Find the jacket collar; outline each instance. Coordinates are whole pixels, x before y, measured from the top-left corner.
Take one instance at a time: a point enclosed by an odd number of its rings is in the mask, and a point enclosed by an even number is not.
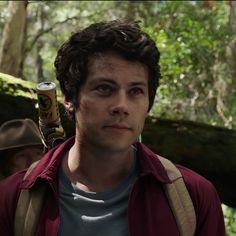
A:
[[[56,182],[58,171],[64,156],[74,143],[74,137],[72,137],[60,145],[52,149],[51,149],[46,153],[35,167],[33,171],[22,181],[21,188],[30,188],[38,181],[43,180],[48,182],[53,188],[57,188],[56,183]]]
[[[59,168],[61,164],[62,160],[66,153],[71,147],[74,143],[74,136],[62,144],[52,149],[44,155],[40,161],[35,167],[33,171],[22,181],[21,188],[30,188],[38,181],[42,180],[46,180],[53,188],[57,188],[57,176]],[[165,184],[171,182],[167,175],[165,170],[158,158],[156,154],[154,153],[144,145],[138,142],[133,145],[137,148],[137,152],[139,163],[139,168],[140,174],[139,172],[140,177],[148,176],[152,176],[156,178],[160,182]]]
[[[156,178],[156,180],[164,184],[172,183],[171,182],[171,180],[169,178],[165,169],[161,163],[157,155],[148,148],[148,147],[141,143],[137,142],[136,144],[135,142],[135,147],[136,147],[138,151],[137,152],[139,163],[140,173],[140,177],[149,176],[151,175],[152,176]]]

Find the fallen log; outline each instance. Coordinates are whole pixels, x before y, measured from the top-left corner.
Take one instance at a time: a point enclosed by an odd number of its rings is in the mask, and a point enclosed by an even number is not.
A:
[[[223,203],[232,207],[236,208],[236,190],[235,186],[236,176],[236,131],[227,129],[189,121],[181,121],[160,119],[149,117],[146,122],[142,137],[144,143],[157,153],[168,158],[174,162],[188,167],[202,175],[211,181],[215,186]]]
[[[169,120],[151,117],[148,117],[144,129],[142,136],[143,143],[144,143],[157,153],[168,158],[174,162],[181,164],[194,170],[208,179],[214,184],[218,192],[223,203],[229,206],[236,208],[236,190],[235,186],[236,174],[236,131],[195,122],[187,121]],[[25,81],[6,75],[0,73],[0,125],[7,120],[21,118],[32,118],[37,124],[38,120],[37,100],[35,90],[36,84]],[[62,124],[69,138],[74,132],[73,123],[66,118],[63,105],[59,102],[59,108]]]

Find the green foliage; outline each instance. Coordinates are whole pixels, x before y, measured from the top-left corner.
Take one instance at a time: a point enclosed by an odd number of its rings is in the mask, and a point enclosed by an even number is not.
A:
[[[154,37],[161,52],[161,60],[162,76],[163,76],[156,100],[156,104],[152,112],[155,115],[175,119],[185,119],[204,122],[212,125],[225,126],[233,129],[236,125],[233,119],[236,115],[234,106],[235,102],[235,90],[232,86],[234,83],[234,78],[229,74],[230,69],[227,63],[226,48],[235,37],[229,26],[229,6],[224,2],[215,3],[212,9],[202,7],[202,3],[197,2],[194,4],[191,2],[168,2],[164,4],[161,4],[158,10],[159,18],[155,23],[146,25],[146,30]]]
[[[235,33],[231,28],[229,22],[230,7],[227,1],[212,1],[212,8],[204,7],[204,1],[113,1],[29,1],[28,8],[28,28],[25,53],[26,59],[24,67],[24,78],[35,83],[41,80],[56,82],[53,63],[58,47],[67,39],[70,34],[96,21],[102,21],[127,17],[141,20],[143,28],[154,38],[161,53],[161,65],[162,77],[158,91],[155,105],[150,114],[163,118],[191,120],[219,126],[223,126],[236,129],[236,83],[235,79],[236,71],[236,62],[228,56],[233,54],[231,50],[236,41]],[[9,93],[18,93],[22,88],[19,81],[0,75],[0,90]],[[235,235],[235,211],[225,210],[228,235]],[[7,16],[5,9],[8,2],[0,2],[0,31],[1,33]],[[27,93],[31,97],[31,85]],[[41,68],[43,73],[38,74]]]
[[[226,206],[226,205],[221,206],[223,207],[224,216],[227,235],[228,236],[235,236],[236,234],[236,209],[231,208]]]

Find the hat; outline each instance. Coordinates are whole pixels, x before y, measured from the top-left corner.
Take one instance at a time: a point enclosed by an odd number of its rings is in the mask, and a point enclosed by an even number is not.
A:
[[[11,120],[6,122],[1,125],[0,130],[0,151],[11,149],[15,148],[28,146],[39,145],[43,146],[43,142],[42,141],[40,132],[37,125],[36,124],[33,120],[29,119],[14,119],[16,120]]]

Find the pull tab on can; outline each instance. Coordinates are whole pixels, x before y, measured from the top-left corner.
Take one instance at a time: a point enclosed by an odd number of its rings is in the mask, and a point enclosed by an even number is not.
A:
[[[37,91],[38,100],[39,108],[39,124],[43,125],[52,124],[50,123],[58,124],[60,123],[60,119],[58,107],[56,91],[56,87],[55,83],[51,82],[43,82],[38,84],[36,89]]]

